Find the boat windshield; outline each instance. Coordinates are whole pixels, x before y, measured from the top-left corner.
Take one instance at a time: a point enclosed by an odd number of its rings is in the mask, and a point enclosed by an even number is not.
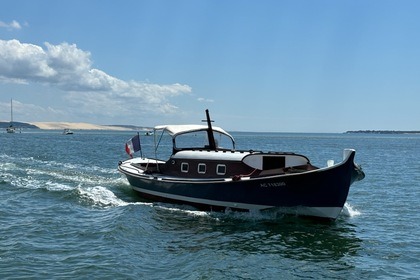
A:
[[[197,131],[178,135],[175,139],[174,148],[178,150],[187,149],[204,149],[209,148],[209,142],[207,134],[207,131]],[[223,150],[225,149],[230,150],[234,150],[234,144],[231,138],[224,134],[214,131],[213,132],[217,148]]]

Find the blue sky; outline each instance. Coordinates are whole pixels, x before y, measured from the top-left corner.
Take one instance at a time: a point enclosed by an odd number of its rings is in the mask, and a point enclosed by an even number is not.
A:
[[[322,132],[340,132],[363,129],[420,130],[420,1],[364,1],[360,0],[338,1],[224,1],[220,0],[204,1],[195,0],[177,1],[77,1],[0,1],[0,120],[9,120],[11,97],[14,101],[14,117],[16,121],[42,121],[88,122],[98,124],[128,124],[150,126],[162,124],[197,123],[204,119],[204,110],[208,108],[217,125],[231,131]]]

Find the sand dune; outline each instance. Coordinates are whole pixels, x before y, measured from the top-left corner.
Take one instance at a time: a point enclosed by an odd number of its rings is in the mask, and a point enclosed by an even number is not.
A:
[[[32,124],[40,128],[40,129],[53,130],[67,129],[76,130],[117,130],[119,131],[130,130],[129,128],[123,127],[114,126],[98,125],[87,123],[83,123],[61,122],[34,122],[30,124]]]

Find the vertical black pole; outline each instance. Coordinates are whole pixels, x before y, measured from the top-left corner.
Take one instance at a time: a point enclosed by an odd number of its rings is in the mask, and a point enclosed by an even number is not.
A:
[[[212,150],[217,150],[216,144],[215,141],[212,127],[211,123],[210,114],[209,116],[209,111],[210,110],[206,109],[206,117],[208,128],[207,132],[208,136],[209,144],[209,148]]]
[[[137,132],[138,136],[139,143],[140,155],[142,159],[143,157],[141,145],[140,136],[139,132]]]

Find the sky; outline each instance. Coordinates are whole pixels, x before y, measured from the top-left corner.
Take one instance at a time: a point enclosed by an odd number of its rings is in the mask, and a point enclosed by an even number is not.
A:
[[[198,124],[205,116],[205,109],[209,109],[215,124],[229,131],[338,133],[353,130],[420,130],[420,1],[354,0],[333,1],[315,0],[268,1],[224,0],[156,0],[152,1],[70,0],[55,1],[45,0],[0,0],[0,120],[10,121],[10,100],[13,99],[14,120],[26,122],[84,122],[96,124],[122,124],[144,126],[168,124]]]

